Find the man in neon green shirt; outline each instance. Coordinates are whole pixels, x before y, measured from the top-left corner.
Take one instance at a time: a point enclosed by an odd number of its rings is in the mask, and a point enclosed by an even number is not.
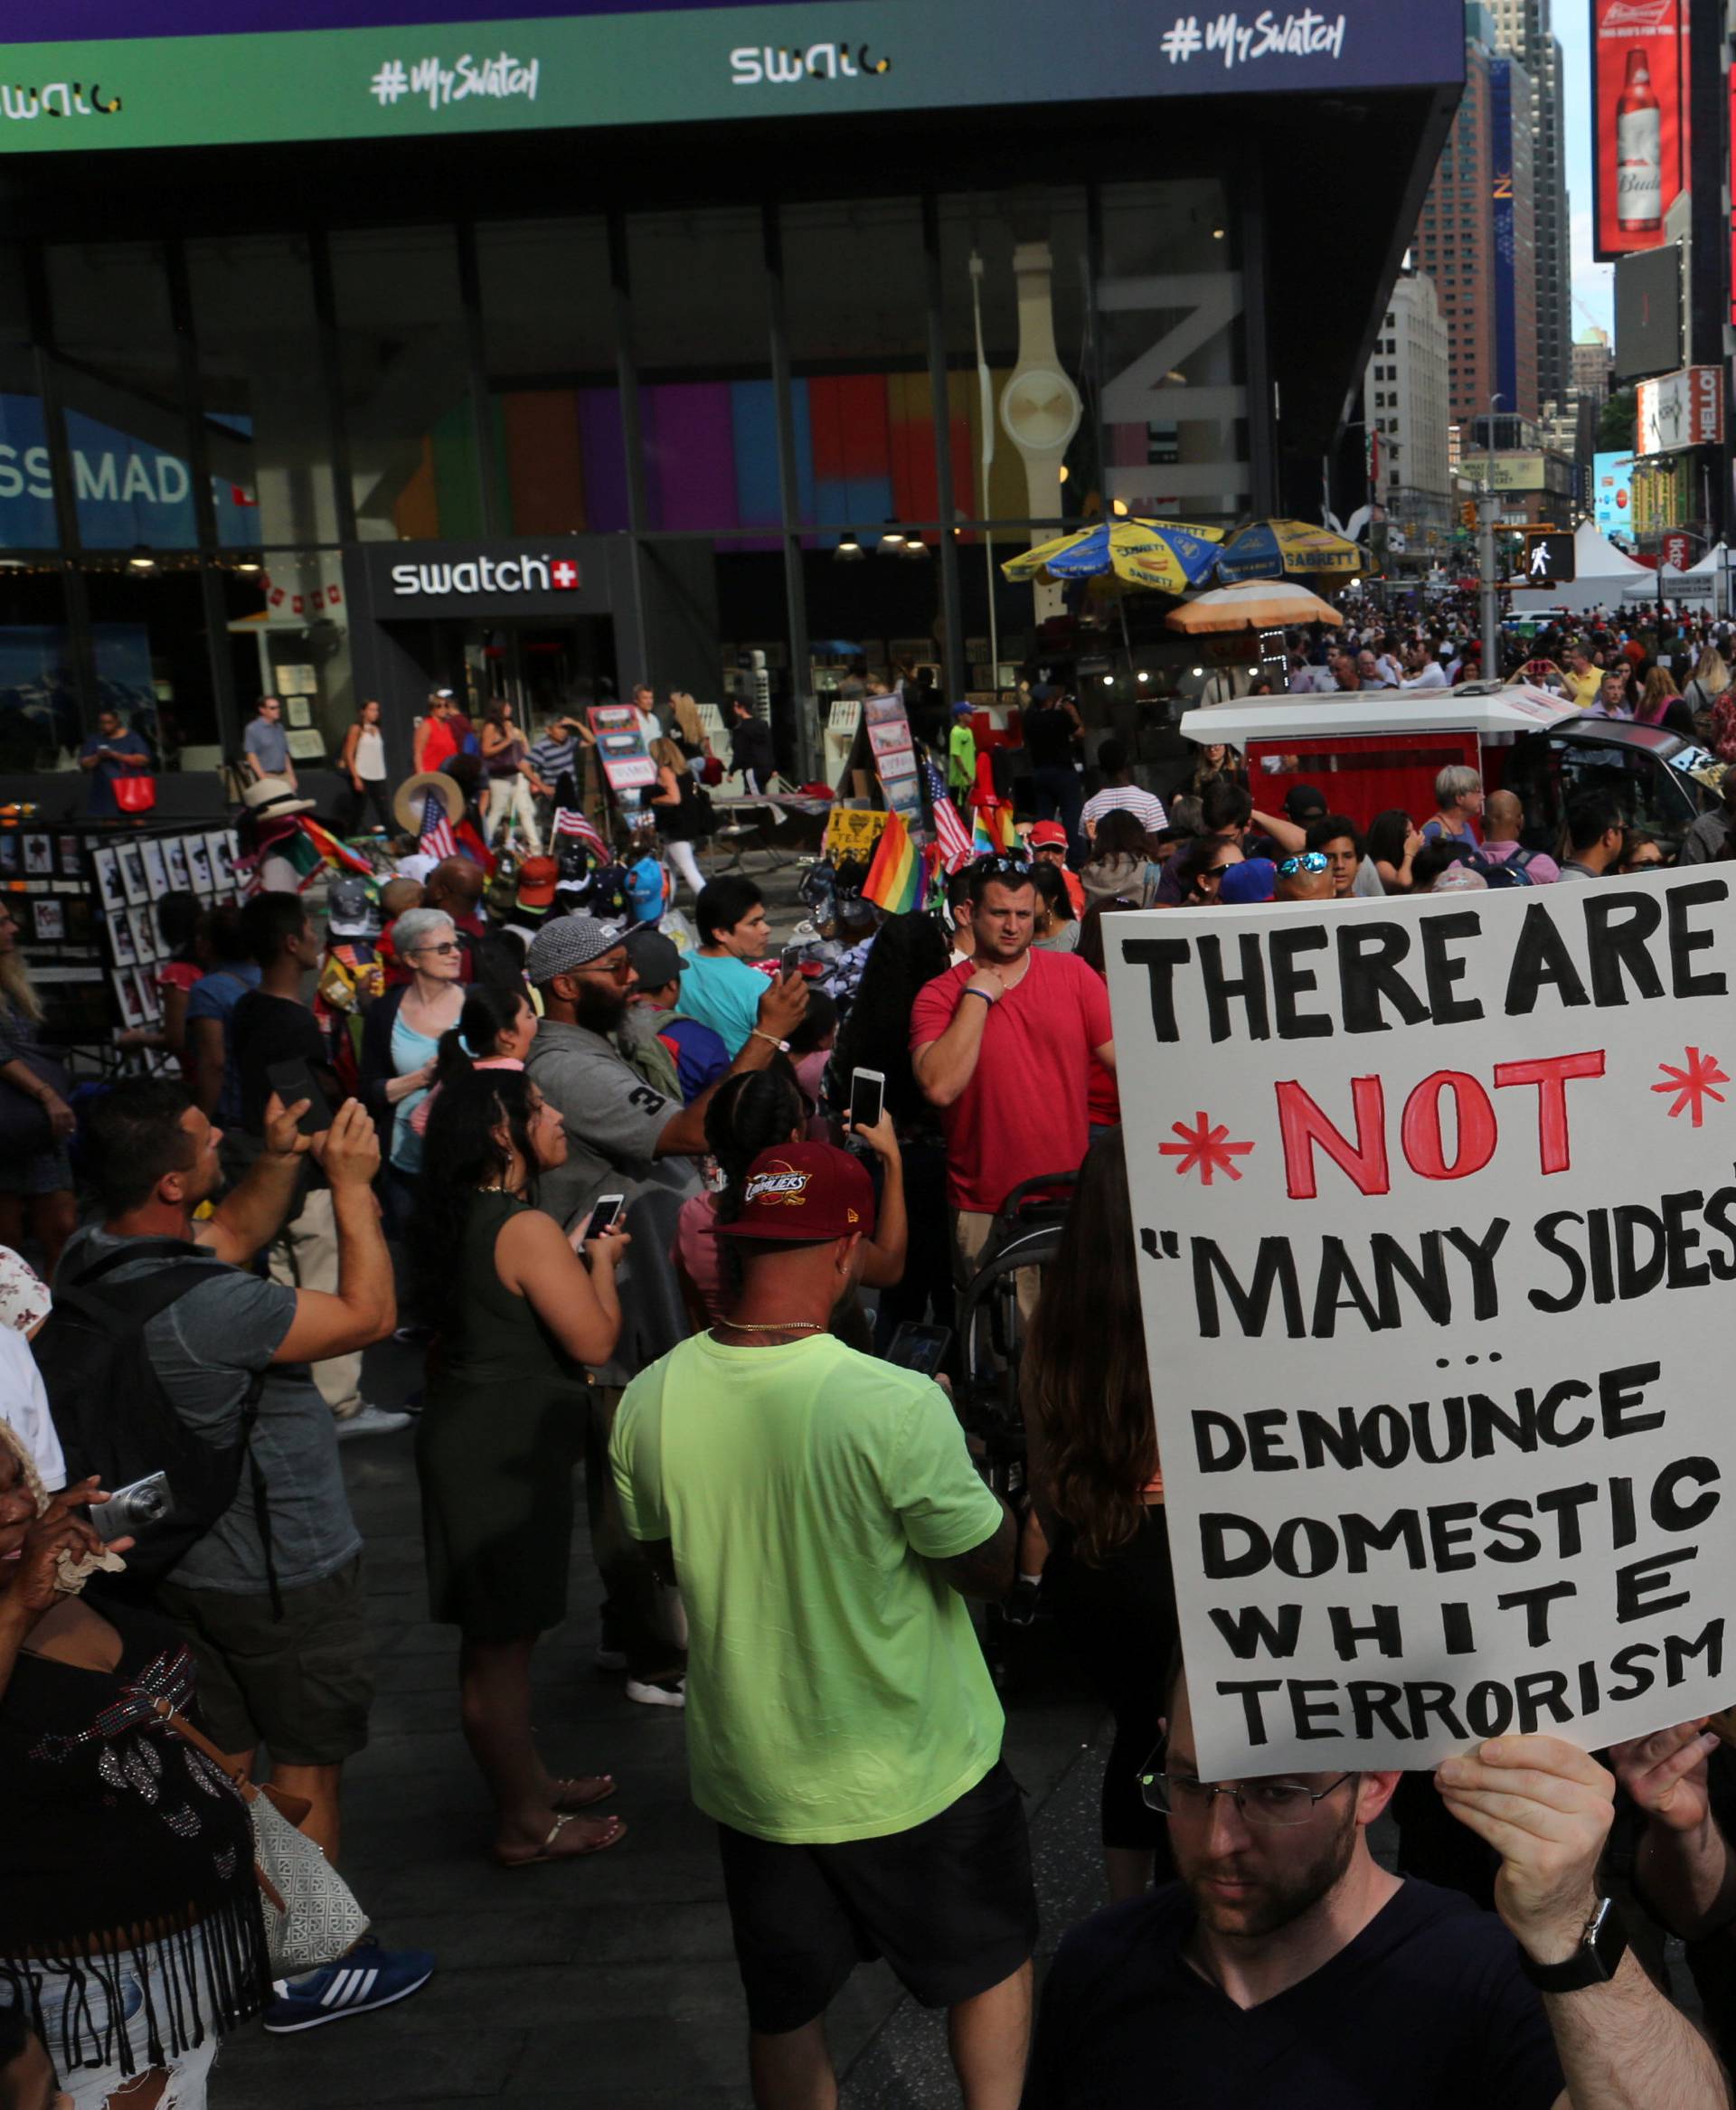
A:
[[[999,1758],[1004,1718],[960,1594],[999,1597],[1013,1579],[1014,1525],[974,1470],[950,1401],[929,1379],[850,1350],[826,1331],[833,1310],[857,1281],[874,1217],[873,1188],[859,1162],[828,1144],[796,1143],[768,1149],[750,1167],[738,1215],[717,1227],[741,1257],[743,1283],[728,1321],[684,1343],[634,1380],[618,1408],[609,1453],[626,1527],[680,1583],[689,1625],[686,1722],[693,1799],[719,1823],[725,1885],[749,2009],[754,2100],[763,2107],[834,2100],[823,2014],[862,1954],[879,1952],[922,2003],[948,2008],[950,2049],[968,2100],[985,2110],[1015,2110],[1023,2085],[1036,1921],[1022,1799]]]
[[[971,720],[972,709],[967,702],[954,705],[948,744],[948,787],[956,802],[962,802],[976,782],[976,749]]]

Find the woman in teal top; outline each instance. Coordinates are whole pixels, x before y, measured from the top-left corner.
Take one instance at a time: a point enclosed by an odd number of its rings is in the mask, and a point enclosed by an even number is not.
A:
[[[750,964],[763,959],[769,949],[771,935],[762,893],[753,881],[733,873],[711,881],[700,892],[693,915],[700,944],[687,957],[677,1008],[680,1014],[708,1025],[721,1036],[732,1060],[757,1027],[759,1003],[769,984],[766,974]]]

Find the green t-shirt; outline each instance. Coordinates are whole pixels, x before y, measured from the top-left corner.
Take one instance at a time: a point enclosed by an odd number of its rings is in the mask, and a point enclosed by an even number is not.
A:
[[[690,1632],[686,1720],[693,1794],[703,1811],[740,1831],[785,1843],[827,1843],[901,1832],[940,1813],[982,1779],[998,1758],[1005,1719],[964,1602],[931,1564],[969,1551],[996,1532],[1002,1506],[974,1471],[953,1407],[933,1380],[854,1351],[829,1334],[771,1347],[724,1346],[704,1333],[684,1342],[633,1380],[618,1407],[611,1443],[611,1465],[627,1530],[642,1540],[671,1540]]]

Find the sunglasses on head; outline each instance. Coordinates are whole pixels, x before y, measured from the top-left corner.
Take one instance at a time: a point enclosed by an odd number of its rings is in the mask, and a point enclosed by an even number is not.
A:
[[[976,870],[987,873],[1007,873],[1028,877],[1032,869],[1031,862],[1027,857],[1008,853],[987,856],[978,861]]]
[[[1329,868],[1329,860],[1323,852],[1310,851],[1291,856],[1282,861],[1277,868],[1280,876],[1295,876],[1303,872],[1316,873],[1326,871]]]

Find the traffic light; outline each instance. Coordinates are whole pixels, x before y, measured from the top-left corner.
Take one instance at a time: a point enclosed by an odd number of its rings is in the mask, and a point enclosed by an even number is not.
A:
[[[1524,583],[1528,587],[1544,588],[1574,582],[1576,577],[1575,540],[1572,533],[1550,528],[1535,528],[1526,530]]]
[[[1477,525],[1477,508],[1475,501],[1468,500],[1462,503],[1460,509],[1461,526],[1467,531],[1474,530]]]

